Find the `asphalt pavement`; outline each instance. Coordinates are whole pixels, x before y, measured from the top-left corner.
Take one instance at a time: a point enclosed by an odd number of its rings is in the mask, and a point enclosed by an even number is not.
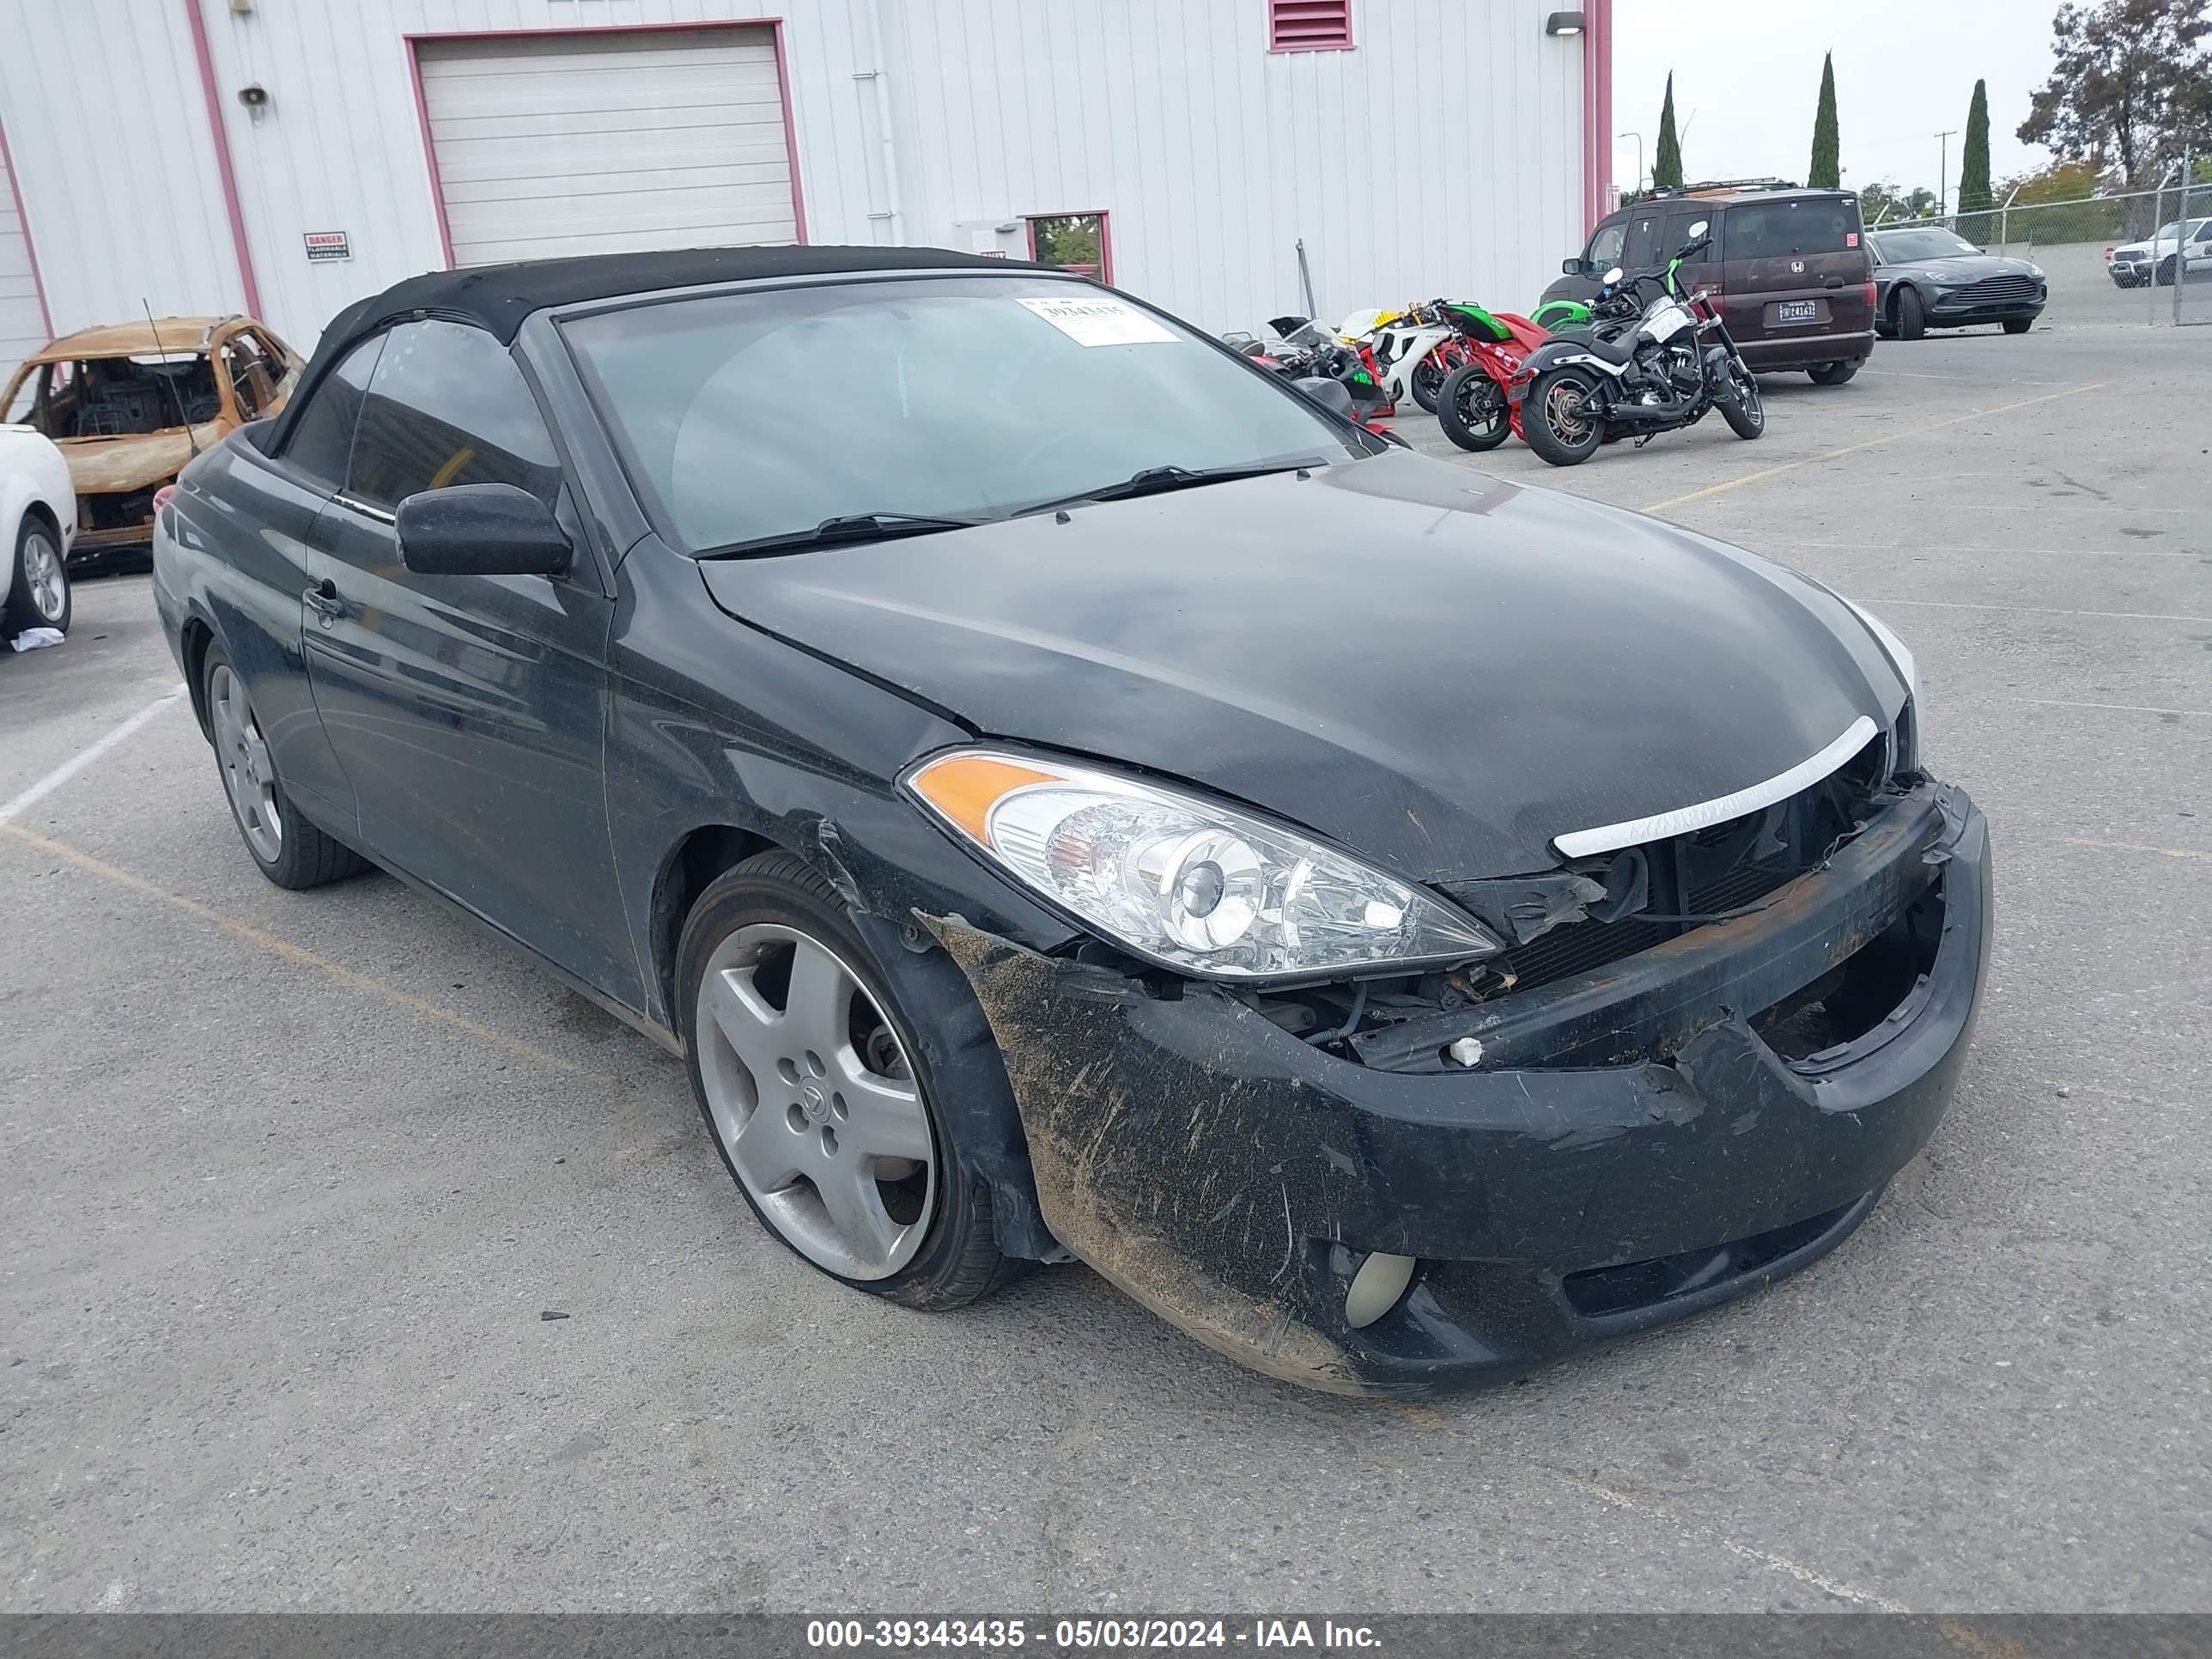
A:
[[[1744,444],[1717,421],[1559,473],[1514,444],[1480,463],[1499,477],[1644,507],[1806,568],[1881,613],[1919,657],[1929,758],[1987,808],[1997,858],[1998,930],[1988,1003],[1955,1106],[1863,1231],[1812,1270],[1748,1301],[1492,1392],[1416,1407],[1322,1398],[1249,1375],[1159,1322],[1079,1267],[1045,1271],[965,1314],[926,1316],[838,1291],[765,1236],[728,1182],[673,1060],[384,876],[299,896],[270,887],[245,856],[137,576],[83,583],[70,643],[0,664],[0,1611],[88,1609],[2212,1609],[2212,1143],[2205,1114],[2212,977],[2212,427],[2201,420],[2212,331],[2064,326],[1887,344],[1847,387],[1770,380],[1767,436]],[[1460,460],[1422,416],[1407,416],[1421,447]]]

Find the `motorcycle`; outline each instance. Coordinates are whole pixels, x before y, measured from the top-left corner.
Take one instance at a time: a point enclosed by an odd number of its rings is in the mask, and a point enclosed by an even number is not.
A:
[[[1702,220],[1691,226],[1689,240],[1663,269],[1628,274],[1617,266],[1606,273],[1589,331],[1552,340],[1528,356],[1507,390],[1524,440],[1552,465],[1578,465],[1610,437],[1634,435],[1638,447],[1660,432],[1692,425],[1716,406],[1740,439],[1755,440],[1764,430],[1764,411],[1757,384],[1706,290],[1685,293],[1679,275],[1682,263],[1710,245],[1709,225]]]
[[[1510,400],[1509,390],[1527,356],[1545,344],[1551,337],[1530,319],[1513,313],[1491,313],[1479,306],[1453,306],[1464,325],[1460,348],[1464,362],[1443,379],[1434,411],[1444,434],[1459,447],[1480,453],[1496,447],[1509,435],[1522,435],[1520,409]]]
[[[1413,304],[1397,312],[1365,311],[1353,313],[1339,325],[1339,336],[1348,343],[1364,343],[1371,350],[1380,376],[1394,403],[1409,398],[1425,412],[1435,413],[1444,380],[1451,372],[1471,361],[1467,344],[1471,325],[1468,313],[1484,315],[1480,308],[1439,299]]]
[[[1284,343],[1254,360],[1310,394],[1315,381],[1340,386],[1350,406],[1340,410],[1370,431],[1395,440],[1384,422],[1395,412],[1395,404],[1383,383],[1370,346],[1351,344],[1302,315],[1272,318],[1268,325]],[[1328,405],[1338,407],[1333,397]]]

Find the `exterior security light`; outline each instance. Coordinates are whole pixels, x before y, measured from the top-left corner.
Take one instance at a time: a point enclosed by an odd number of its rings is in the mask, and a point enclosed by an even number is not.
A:
[[[1547,35],[1557,37],[1582,35],[1585,28],[1585,15],[1581,10],[1564,10],[1551,13],[1547,19],[1545,28]]]

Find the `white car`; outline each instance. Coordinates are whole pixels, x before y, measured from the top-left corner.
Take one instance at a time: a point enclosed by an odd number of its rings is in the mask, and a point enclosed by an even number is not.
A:
[[[2175,279],[2177,253],[2181,262],[2185,280],[2194,281],[2212,276],[2212,216],[2170,222],[2159,228],[2153,238],[2112,248],[2108,255],[2108,272],[2116,287],[2136,288],[2154,280],[2160,286],[2170,285]]]
[[[77,530],[76,500],[68,465],[56,444],[39,433],[22,426],[0,426],[0,638],[11,638],[27,629],[44,626],[67,631],[72,601],[65,561]]]

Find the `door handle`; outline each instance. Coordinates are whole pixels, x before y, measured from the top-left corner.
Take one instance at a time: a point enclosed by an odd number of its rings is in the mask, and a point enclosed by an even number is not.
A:
[[[326,577],[320,582],[307,588],[303,596],[305,604],[318,614],[322,627],[328,630],[335,621],[344,614],[345,605],[333,581]]]
[[[1839,277],[1832,276],[1826,280],[1825,287],[1829,289],[1838,289],[1844,286],[1844,281]]]

